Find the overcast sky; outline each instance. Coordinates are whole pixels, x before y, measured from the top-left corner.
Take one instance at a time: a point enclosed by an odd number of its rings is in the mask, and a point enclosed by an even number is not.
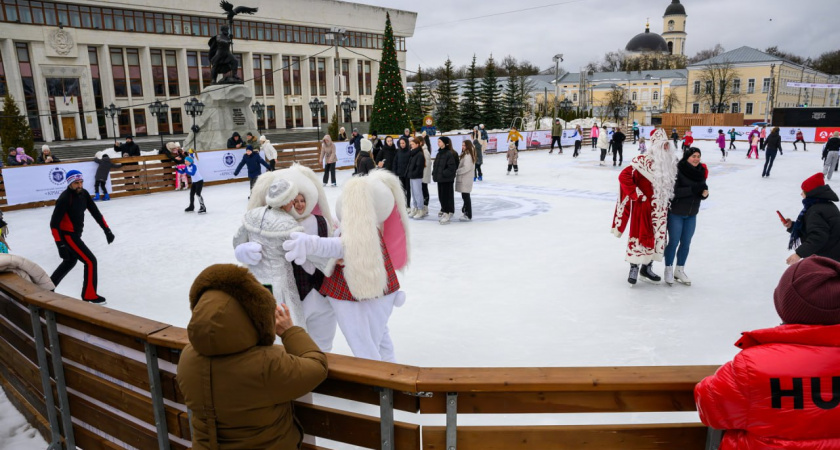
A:
[[[552,56],[557,53],[564,53],[563,68],[574,73],[594,58],[600,60],[605,52],[624,48],[627,42],[636,34],[644,31],[645,21],[649,17],[651,21],[651,32],[663,33],[663,14],[671,0],[447,0],[354,0],[361,3],[417,12],[418,18],[414,36],[407,41],[408,68],[439,66],[450,56],[455,66],[469,64],[473,54],[483,63],[491,53],[498,59],[508,54],[528,60],[543,69],[553,65]],[[720,43],[727,51],[746,45],[762,50],[773,45],[797,55],[816,57],[823,52],[840,48],[840,22],[837,15],[839,0],[683,0],[687,15],[687,56]],[[467,19],[504,12],[508,14],[474,20]],[[538,9],[528,9],[556,3],[565,3]],[[833,18],[825,19],[827,11],[832,11]]]

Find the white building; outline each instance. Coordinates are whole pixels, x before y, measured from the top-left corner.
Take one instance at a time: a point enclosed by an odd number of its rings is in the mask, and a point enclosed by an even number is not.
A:
[[[172,1],[144,0],[132,3],[84,0],[69,2],[0,0],[0,95],[8,91],[28,115],[37,140],[95,139],[114,136],[113,124],[118,135],[150,135],[185,132],[192,125],[182,105],[209,84],[208,41],[228,20],[216,1],[191,0]],[[262,129],[315,126],[315,118],[307,103],[317,96],[329,106],[321,114],[321,124],[336,110],[335,74],[339,71],[346,81],[341,87],[340,98],[350,97],[358,102],[358,108],[352,115],[352,122],[369,122],[378,75],[386,12],[390,12],[400,66],[405,67],[405,39],[414,33],[417,13],[331,0],[290,0],[282,2],[254,2],[247,5],[260,8],[256,15],[238,15],[235,21],[233,53],[241,60],[239,75],[254,92],[254,100],[266,105]],[[326,35],[333,26],[347,29],[347,36],[336,62],[336,49]],[[169,113],[159,121],[149,113],[148,105],[157,100],[169,104]],[[102,109],[112,103],[123,109],[115,125]]]

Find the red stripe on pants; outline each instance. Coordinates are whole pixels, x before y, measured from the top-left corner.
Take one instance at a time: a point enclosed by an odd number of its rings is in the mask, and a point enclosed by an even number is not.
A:
[[[96,299],[98,296],[93,285],[95,267],[93,263],[81,249],[76,244],[69,235],[64,235],[64,237],[70,247],[77,253],[84,264],[86,272],[85,281],[85,286],[83,292],[83,299],[88,300]]]

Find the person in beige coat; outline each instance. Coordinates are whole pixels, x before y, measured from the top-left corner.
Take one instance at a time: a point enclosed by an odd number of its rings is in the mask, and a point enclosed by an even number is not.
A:
[[[466,222],[471,220],[472,216],[471,200],[470,195],[473,187],[475,164],[475,150],[471,141],[465,140],[462,144],[462,150],[460,156],[458,168],[456,172],[455,191],[460,192],[463,200],[462,217],[458,220]]]
[[[192,316],[187,328],[189,340],[178,362],[177,381],[191,412],[192,444],[194,449],[265,449],[289,450],[300,448],[304,432],[294,416],[292,401],[310,392],[328,376],[327,359],[303,328],[294,325],[285,306],[278,308],[272,293],[257,281],[247,268],[229,264],[218,264],[206,268],[194,281],[189,294]],[[280,336],[283,346],[274,345],[275,336]]]
[[[515,143],[511,142],[509,145],[507,153],[507,160],[508,162],[507,175],[511,174],[510,173],[512,168],[514,169],[515,175],[518,175],[518,151]]]
[[[324,167],[323,186],[327,186],[328,180],[331,176],[331,182],[333,187],[337,187],[336,180],[335,169],[337,161],[336,148],[329,135],[325,135],[321,144],[321,148],[319,158],[319,163]]]

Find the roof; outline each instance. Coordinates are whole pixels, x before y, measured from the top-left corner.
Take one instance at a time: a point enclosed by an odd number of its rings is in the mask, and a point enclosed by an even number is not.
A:
[[[686,15],[685,7],[681,4],[679,0],[672,0],[672,2],[666,9],[664,16],[675,15]]]
[[[646,28],[644,32],[636,35],[626,45],[625,50],[632,52],[669,52],[668,46],[664,38],[658,34],[654,33],[651,33],[649,28]]]
[[[702,66],[713,64],[720,64],[728,62],[732,64],[749,63],[772,62],[782,61],[796,64],[783,58],[769,54],[748,46],[745,46],[726,52],[714,57],[695,63],[689,65],[689,67]]]
[[[687,84],[687,80],[685,79],[677,79],[670,83],[671,88],[672,87],[681,86],[686,86]]]
[[[627,72],[623,71],[613,72],[602,72],[594,73],[588,77],[588,81],[595,82],[612,80],[627,81],[643,81],[655,79],[674,78],[687,78],[687,69],[671,69],[669,70],[655,70],[635,71]],[[567,73],[559,78],[558,83],[579,83],[581,78],[580,73]]]

